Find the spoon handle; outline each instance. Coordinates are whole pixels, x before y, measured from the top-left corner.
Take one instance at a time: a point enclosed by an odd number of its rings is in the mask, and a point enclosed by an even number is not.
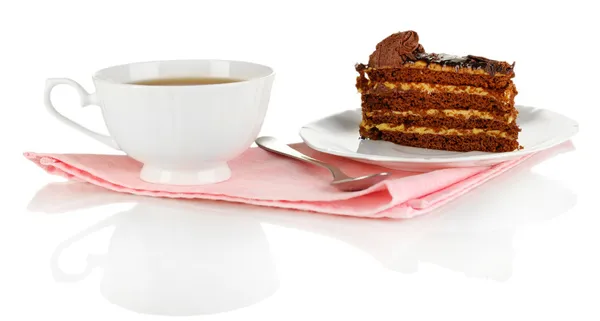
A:
[[[268,151],[292,158],[302,161],[323,167],[329,170],[334,177],[335,178],[339,178],[348,177],[341,170],[331,165],[303,154],[285,144],[279,142],[276,138],[268,136],[263,136],[256,139],[255,141],[258,146]]]

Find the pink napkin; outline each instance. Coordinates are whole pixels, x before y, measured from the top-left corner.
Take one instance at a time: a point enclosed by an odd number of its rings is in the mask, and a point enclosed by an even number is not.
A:
[[[338,166],[349,175],[356,176],[385,171],[393,172],[393,178],[361,192],[341,192],[330,186],[331,175],[324,169],[270,153],[258,148],[251,148],[230,163],[232,178],[222,183],[200,186],[173,186],[148,183],[139,179],[140,163],[126,156],[118,155],[25,153],[24,155],[47,172],[74,180],[84,181],[118,192],[158,197],[218,200],[333,214],[375,218],[409,218],[426,213],[460,196],[479,185],[523,162],[529,156],[488,167],[458,168],[439,170],[423,173],[396,171],[357,162],[317,152],[302,144],[293,144],[292,147],[302,152]]]

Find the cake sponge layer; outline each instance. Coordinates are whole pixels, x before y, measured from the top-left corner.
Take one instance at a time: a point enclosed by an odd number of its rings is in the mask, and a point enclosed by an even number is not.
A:
[[[508,137],[516,138],[520,130],[516,123],[508,123],[501,121],[472,117],[467,119],[460,117],[447,117],[425,116],[425,117],[410,115],[405,116],[391,113],[375,112],[376,113],[363,114],[364,123],[369,125],[386,124],[400,124],[406,127],[419,127],[440,128],[471,129],[498,130],[507,133]]]
[[[360,136],[364,139],[383,140],[406,146],[442,150],[461,152],[475,151],[490,152],[507,152],[515,150],[519,148],[518,142],[516,140],[488,135],[483,133],[470,135],[446,135],[428,134],[406,133],[394,131],[379,130],[375,128],[367,129],[361,126],[360,131]]]
[[[388,95],[362,94],[362,108],[366,111],[385,109],[395,110],[399,111],[425,109],[443,109],[476,110],[502,113],[503,114],[514,111],[514,98],[507,102],[499,100],[491,96],[471,95],[465,93],[459,94],[440,92],[429,93],[420,91],[401,91]]]
[[[377,82],[389,81],[420,82],[436,84],[459,85],[464,85],[495,89],[505,89],[511,82],[512,74],[496,74],[493,76],[481,70],[475,70],[464,68],[459,68],[436,65],[417,67],[417,65],[400,68],[371,68],[360,64],[355,67],[365,79]]]

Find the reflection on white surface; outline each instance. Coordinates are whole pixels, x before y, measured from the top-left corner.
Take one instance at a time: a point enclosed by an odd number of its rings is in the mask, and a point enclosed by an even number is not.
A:
[[[412,219],[399,221],[383,220],[347,219],[343,221],[338,218],[319,215],[301,218],[299,214],[265,218],[272,223],[307,230],[339,239],[360,248],[374,257],[389,269],[405,273],[417,272],[420,264],[434,264],[473,277],[503,281],[508,280],[512,274],[512,264],[515,253],[512,244],[514,235],[519,226],[527,224],[534,224],[551,219],[567,211],[576,204],[576,195],[561,184],[547,179],[542,176],[530,173],[489,184],[430,214]]]
[[[520,225],[534,224],[554,218],[575,206],[577,199],[576,194],[563,185],[531,171],[534,165],[557,154],[573,150],[572,143],[567,143],[551,150],[535,155],[509,172],[494,179],[456,200],[429,214],[407,220],[380,220],[347,218],[343,219],[324,215],[273,215],[260,219],[276,224],[302,229],[336,238],[360,248],[373,256],[390,269],[406,273],[418,272],[419,264],[430,263],[455,271],[463,273],[467,276],[504,281],[511,277],[514,252],[512,245],[513,236]]]
[[[261,221],[302,229],[336,238],[358,247],[376,258],[389,269],[405,273],[417,272],[420,264],[433,264],[474,277],[504,281],[508,280],[512,274],[512,265],[514,253],[512,245],[513,237],[518,227],[522,225],[539,223],[553,218],[567,211],[576,205],[577,195],[562,184],[532,172],[532,166],[548,158],[575,149],[570,142],[548,151],[535,155],[509,172],[494,179],[456,200],[429,214],[407,220],[380,220],[343,218],[321,215],[279,215],[265,216]]]
[[[576,195],[563,185],[531,171],[533,165],[551,155],[546,154],[533,157],[512,171],[491,181],[453,202],[428,215],[407,220],[383,220],[361,219],[299,212],[220,202],[157,199],[110,192],[84,183],[51,184],[40,191],[30,203],[30,211],[59,212],[119,202],[135,202],[134,207],[82,232],[59,245],[52,260],[53,272],[58,281],[76,281],[86,276],[65,274],[57,267],[62,251],[78,240],[105,226],[115,226],[106,257],[89,259],[90,268],[98,264],[104,270],[100,292],[110,301],[131,310],[151,314],[185,315],[213,313],[235,309],[257,303],[277,291],[278,283],[268,244],[260,224],[265,223],[303,230],[341,240],[368,253],[389,269],[403,273],[416,273],[420,264],[432,264],[473,277],[504,281],[511,277],[514,255],[513,238],[519,226],[540,223],[566,212],[576,204]],[[555,151],[554,154],[572,149],[572,144]]]
[[[116,214],[70,238],[58,246],[51,260],[52,271],[56,280],[62,282],[76,282],[84,279],[94,268],[99,267],[103,270],[101,293],[108,301],[130,310],[142,313],[165,315],[193,315],[223,312],[251,305],[265,299],[276,291],[279,285],[267,240],[259,222],[250,216],[236,215],[225,215],[193,206],[192,202],[164,199],[156,199],[123,195],[108,192],[86,184],[76,183],[51,184],[38,193],[30,205],[29,209],[56,212],[120,201],[138,202],[132,209]],[[82,273],[72,274],[66,273],[60,268],[59,261],[63,252],[72,245],[106,227],[114,227],[108,251],[104,257],[88,256],[86,269]]]

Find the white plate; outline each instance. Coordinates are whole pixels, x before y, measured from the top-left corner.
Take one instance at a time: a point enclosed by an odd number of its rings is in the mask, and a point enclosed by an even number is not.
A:
[[[471,152],[453,152],[403,146],[383,141],[360,140],[358,131],[361,120],[361,109],[349,110],[320,119],[303,126],[300,131],[300,135],[306,144],[317,151],[353,159],[357,161],[378,165],[393,169],[413,171],[425,171],[442,168],[455,167],[488,166],[550,148],[568,140],[578,132],[578,125],[576,121],[551,111],[537,108],[522,106],[516,106],[519,112],[517,122],[522,130],[519,135],[519,143],[525,148],[517,151],[501,153]]]

